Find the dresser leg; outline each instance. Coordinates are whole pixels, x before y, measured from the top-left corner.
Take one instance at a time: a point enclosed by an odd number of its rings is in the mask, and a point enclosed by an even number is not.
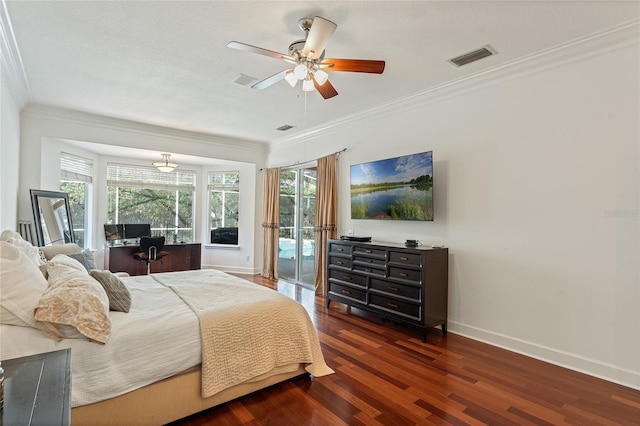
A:
[[[446,323],[443,323],[441,326],[443,336],[444,335],[448,334],[447,333]]]
[[[328,309],[331,301],[331,300],[332,299],[327,298],[326,302],[326,306]]]

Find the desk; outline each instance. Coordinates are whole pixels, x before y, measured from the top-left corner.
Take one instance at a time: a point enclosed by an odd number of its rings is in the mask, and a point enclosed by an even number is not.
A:
[[[170,254],[157,261],[151,262],[151,273],[191,270],[201,269],[201,243],[187,243],[183,244],[165,244],[163,250]],[[136,244],[124,245],[105,246],[104,261],[105,268],[113,272],[126,272],[130,275],[145,275],[147,272],[147,267],[145,262],[134,260],[134,254],[140,250]]]
[[[2,411],[2,425],[69,425],[71,414],[71,349],[65,349],[57,351],[2,361],[2,366],[5,371],[4,388],[4,407]]]

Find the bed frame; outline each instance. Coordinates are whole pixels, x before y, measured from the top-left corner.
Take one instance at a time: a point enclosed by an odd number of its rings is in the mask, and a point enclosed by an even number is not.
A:
[[[72,408],[71,419],[73,425],[138,425],[165,424],[188,416],[204,410],[301,375],[308,374],[301,363],[297,370],[287,373],[277,374],[256,382],[243,383],[224,390],[208,398],[201,398],[200,394],[201,384],[201,371],[199,366],[179,374],[114,398],[83,406]]]

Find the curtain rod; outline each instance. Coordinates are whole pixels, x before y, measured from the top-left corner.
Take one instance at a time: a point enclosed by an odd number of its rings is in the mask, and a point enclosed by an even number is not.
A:
[[[316,159],[312,160],[306,161],[305,162],[301,162],[297,161],[291,164],[281,166],[277,166],[280,168],[284,168],[301,165],[307,164],[318,160]],[[343,151],[344,153],[347,149],[348,148],[344,148],[341,150],[333,153],[339,156]],[[265,169],[260,167],[259,171],[263,171]]]

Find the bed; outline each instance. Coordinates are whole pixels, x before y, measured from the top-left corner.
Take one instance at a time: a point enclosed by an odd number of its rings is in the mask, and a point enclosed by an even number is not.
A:
[[[162,424],[178,419],[305,373],[317,377],[333,373],[324,360],[313,324],[303,307],[293,300],[272,290],[215,270],[173,272],[143,276],[118,278],[131,293],[130,312],[109,312],[110,334],[105,344],[85,338],[67,338],[57,341],[47,337],[40,328],[8,324],[3,318],[0,330],[0,359],[7,359],[67,348],[72,349],[72,424]],[[3,304],[7,290],[12,284],[10,278],[3,281]],[[3,279],[8,270],[3,244]],[[48,269],[58,257],[48,262]]]

